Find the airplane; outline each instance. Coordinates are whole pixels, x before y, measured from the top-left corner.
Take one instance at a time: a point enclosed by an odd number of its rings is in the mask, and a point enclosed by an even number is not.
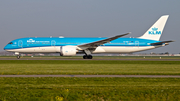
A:
[[[84,53],[83,59],[91,59],[94,57],[90,54],[97,53],[130,53],[148,50],[160,47],[165,46],[169,44],[169,42],[173,42],[172,40],[168,41],[159,41],[160,38],[162,34],[164,27],[169,16],[170,15],[164,15],[159,18],[142,36],[135,38],[119,38],[129,34],[131,33],[128,33],[107,38],[107,37],[100,38],[100,37],[95,38],[81,37],[66,37],[68,38],[62,37],[34,37],[22,38],[16,39],[8,43],[3,49],[9,52],[13,52],[17,55],[17,59],[19,59],[21,53],[60,53],[60,56],[74,56],[78,53]]]

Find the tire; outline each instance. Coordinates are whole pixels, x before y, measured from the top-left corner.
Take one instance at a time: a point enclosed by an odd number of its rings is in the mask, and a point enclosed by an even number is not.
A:
[[[88,55],[88,57],[87,55],[88,59],[92,59],[93,58],[92,55]]]
[[[87,55],[85,55],[84,54],[83,59],[88,59]]]
[[[84,54],[83,59],[92,59],[93,58],[92,55],[85,55]]]
[[[17,55],[17,59],[20,59],[20,55]]]

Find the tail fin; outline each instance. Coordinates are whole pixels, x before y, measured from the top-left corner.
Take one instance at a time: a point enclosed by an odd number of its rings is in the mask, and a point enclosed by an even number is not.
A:
[[[165,15],[163,16],[162,16],[155,22],[153,26],[151,26],[149,30],[147,30],[145,34],[138,38],[147,39],[160,41],[159,40],[162,34],[164,27],[169,16],[170,15]]]

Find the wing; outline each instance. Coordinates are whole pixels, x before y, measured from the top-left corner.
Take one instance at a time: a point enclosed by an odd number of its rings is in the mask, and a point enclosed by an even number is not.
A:
[[[155,43],[151,43],[151,45],[162,45],[164,42],[167,46],[169,42],[175,42],[171,40],[169,41],[163,41]]]
[[[93,42],[81,45],[77,45],[80,47],[88,47],[90,48],[95,47],[99,47],[97,46],[102,45],[116,39],[123,36],[130,34],[131,33],[127,33],[125,34],[119,35],[105,39]]]

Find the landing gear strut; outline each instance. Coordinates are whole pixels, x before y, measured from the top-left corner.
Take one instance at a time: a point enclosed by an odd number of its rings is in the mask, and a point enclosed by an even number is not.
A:
[[[90,56],[91,52],[89,49],[85,49],[87,50],[84,50],[85,56],[84,54],[83,59],[92,59],[93,58],[91,54]]]
[[[92,55],[85,55],[84,54],[83,59],[92,59],[93,58]]]
[[[17,55],[17,59],[20,59],[20,55]]]

